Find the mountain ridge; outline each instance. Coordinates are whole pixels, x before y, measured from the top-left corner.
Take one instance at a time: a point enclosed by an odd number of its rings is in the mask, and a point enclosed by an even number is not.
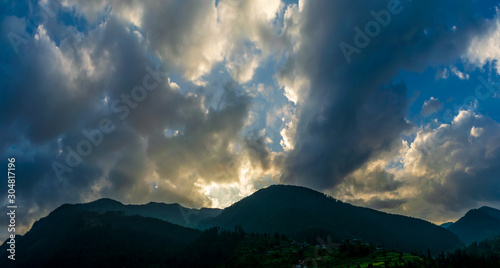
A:
[[[7,242],[0,246],[0,267],[125,267],[140,267],[145,263],[171,262],[175,263],[176,254],[180,253],[201,236],[201,231],[167,222],[159,219],[134,215],[127,215],[123,212],[107,212],[103,213],[86,210],[75,204],[64,204],[53,211],[47,216],[35,222],[30,230],[23,236],[16,236],[16,259],[14,263],[6,257]],[[147,259],[140,257],[148,255]],[[153,247],[149,245],[158,245]]]
[[[117,213],[124,216],[138,216],[156,219],[180,226],[194,228],[202,230],[218,226],[228,230],[234,230],[235,226],[241,226],[245,231],[270,234],[279,233],[298,240],[315,242],[320,238],[324,240],[330,237],[332,241],[341,241],[347,239],[360,239],[390,248],[408,252],[415,250],[425,252],[428,248],[435,253],[452,250],[462,245],[457,236],[443,228],[421,219],[383,212],[346,203],[306,187],[285,185],[273,185],[262,189],[222,210],[209,208],[193,209],[184,208],[178,204],[168,204],[155,202],[139,205],[125,205],[118,201],[108,198],[102,198],[88,203],[70,204],[64,204],[41,220],[46,221],[46,218],[61,217],[71,217],[75,210],[91,213],[98,213],[93,216],[111,213]],[[30,231],[36,232],[40,231],[41,225],[37,221]]]
[[[138,215],[146,217],[150,217],[159,219],[186,227],[196,227],[199,221],[205,218],[217,216],[223,210],[214,208],[207,208],[193,209],[184,207],[177,203],[168,204],[161,202],[149,202],[146,204],[128,204],[126,205],[118,201],[108,198],[101,198],[91,202],[74,204],[85,210],[98,212],[102,213],[110,211],[122,211],[128,215]]]
[[[477,209],[471,209],[461,218],[456,222],[447,228],[449,230],[458,236],[461,240],[467,244],[474,242],[479,242],[492,237],[496,235],[500,235],[500,210],[490,207],[484,206]]]
[[[434,252],[450,250],[460,247],[461,243],[454,234],[436,225],[420,219],[393,214],[356,206],[337,200],[324,194],[305,187],[284,185],[274,185],[259,190],[222,211],[219,215],[213,218],[204,220],[200,223],[203,227],[220,226],[228,229],[240,224],[246,231],[262,233],[281,233],[292,238],[302,240],[313,240],[319,237],[325,239],[330,235],[333,240],[340,241],[344,239],[360,239],[404,251],[420,250],[424,252],[429,248]],[[439,242],[432,237],[440,237]]]

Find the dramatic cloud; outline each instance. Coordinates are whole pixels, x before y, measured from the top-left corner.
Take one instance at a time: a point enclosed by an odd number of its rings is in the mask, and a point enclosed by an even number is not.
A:
[[[454,118],[450,124],[429,125],[422,128],[416,128],[412,131],[416,137],[411,141],[405,141],[399,146],[366,164],[363,168],[353,173],[336,188],[332,194],[357,204],[379,208],[391,209],[392,212],[423,217],[439,223],[460,216],[469,208],[484,205],[498,205],[500,201],[500,182],[497,175],[500,170],[496,163],[500,160],[500,124],[487,117],[478,114],[470,110],[461,110]],[[384,207],[380,200],[401,205]]]
[[[279,172],[274,162],[283,157],[265,147],[264,137],[243,136],[242,132],[247,126],[251,103],[250,96],[238,82],[248,81],[261,60],[270,55],[274,41],[266,38],[279,38],[272,22],[280,8],[279,0],[265,10],[257,7],[255,2],[225,3],[171,1],[167,3],[139,2],[64,2],[60,5],[49,1],[54,15],[41,22],[34,19],[21,3],[8,8],[15,15],[3,16],[2,23],[2,69],[8,72],[0,93],[2,110],[0,121],[5,129],[1,135],[2,156],[18,158],[18,201],[23,207],[18,214],[21,231],[25,231],[32,222],[63,203],[88,201],[101,197],[111,197],[127,203],[142,203],[151,201],[176,202],[192,207],[226,206],[277,180]],[[202,79],[220,62],[226,63],[228,73],[215,78]],[[253,17],[255,21],[248,25],[238,16],[234,17],[231,8],[240,12],[243,17]],[[44,12],[45,3],[31,6],[37,12]],[[249,42],[254,52],[239,50]],[[171,75],[177,77],[182,86],[172,81]],[[68,17],[77,20],[76,25],[67,22]],[[12,40],[10,33],[21,39]]]
[[[310,82],[310,92],[306,101],[300,110],[295,149],[287,160],[285,173],[282,178],[283,183],[303,184],[320,190],[335,186],[347,175],[361,166],[372,157],[389,148],[393,142],[398,142],[403,131],[409,130],[410,124],[405,120],[407,96],[406,85],[395,78],[401,70],[413,71],[448,63],[466,52],[472,39],[490,30],[491,21],[477,16],[479,2],[466,1],[459,7],[451,1],[388,1],[372,2],[368,6],[365,1],[331,2],[306,2],[302,12],[302,38],[300,50],[288,60],[290,65],[298,65]],[[282,75],[294,76],[293,68],[287,67],[288,73]],[[459,27],[451,28],[456,23],[460,23]]]

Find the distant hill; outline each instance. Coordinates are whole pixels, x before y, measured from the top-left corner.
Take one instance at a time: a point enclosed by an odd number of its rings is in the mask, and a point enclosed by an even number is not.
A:
[[[448,223],[444,223],[438,226],[445,228],[446,229],[455,223],[453,222],[446,222]]]
[[[473,209],[469,211],[455,223],[447,228],[449,230],[458,236],[463,243],[469,244],[475,241],[479,242],[486,239],[491,238],[497,235],[500,235],[500,210],[485,206],[478,209]]]
[[[202,221],[200,226],[219,226],[229,229],[240,223],[246,231],[264,233],[280,233],[296,239],[314,241],[319,235],[324,241],[329,234],[335,242],[345,239],[360,239],[382,245],[388,248],[401,250],[407,252],[415,250],[426,252],[428,248],[435,253],[451,250],[461,246],[459,239],[452,233],[438,226],[423,220],[397,215],[389,214],[371,209],[354,206],[334,199],[316,191],[307,188],[295,186],[275,185],[258,191],[227,208],[218,216],[212,219]]]
[[[125,205],[117,201],[108,198],[104,198],[89,203],[79,204],[76,205],[87,211],[93,211],[101,213],[111,211],[122,211],[127,215],[138,215],[146,217],[150,217],[159,219],[183,226],[188,227],[196,227],[201,219],[218,216],[222,211],[221,209],[206,208],[196,209],[186,208],[176,203],[172,204],[158,203],[152,202],[142,205]]]
[[[177,255],[202,236],[201,231],[176,225],[157,219],[138,216],[128,216],[121,212],[112,212],[102,213],[87,211],[76,205],[63,205],[35,223],[29,232],[22,236],[16,236],[16,261],[7,259],[7,242],[0,246],[0,267],[160,267],[158,266],[149,266],[161,263],[165,266],[176,263]]]

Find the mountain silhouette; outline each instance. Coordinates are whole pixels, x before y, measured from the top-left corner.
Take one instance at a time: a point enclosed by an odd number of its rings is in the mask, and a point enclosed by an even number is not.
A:
[[[449,230],[458,236],[463,243],[469,244],[475,241],[479,242],[486,239],[493,237],[500,234],[500,210],[485,206],[478,209],[473,209],[469,211],[461,218],[458,221],[447,228]]]
[[[159,219],[183,226],[188,227],[196,227],[200,220],[211,217],[214,217],[221,213],[222,209],[206,208],[196,209],[186,208],[176,203],[170,204],[152,202],[142,205],[125,205],[117,201],[107,198],[103,198],[92,202],[76,205],[87,211],[93,211],[101,213],[111,211],[122,211],[127,215],[138,215],[146,217],[150,217]]]
[[[188,262],[194,267],[201,263],[212,261],[212,268],[228,259],[235,258],[234,251],[238,242],[248,233],[281,234],[299,241],[307,241],[314,245],[325,241],[338,242],[348,239],[358,239],[391,249],[409,252],[414,251],[439,253],[457,248],[462,244],[454,234],[445,229],[420,219],[386,213],[341,202],[311,189],[295,186],[274,185],[260,190],[223,210],[213,209],[188,209],[177,204],[151,203],[143,205],[126,205],[111,199],[100,199],[90,203],[62,205],[47,216],[37,221],[25,235],[16,237],[16,267],[189,267]],[[11,267],[13,263],[6,257],[8,244],[4,242],[0,249],[0,267]],[[479,209],[486,215],[497,215],[495,210]],[[237,230],[232,233],[223,230]],[[184,227],[191,226],[199,229]]]
[[[202,221],[201,226],[220,226],[224,228],[231,228],[240,223],[245,231],[263,233],[280,233],[295,239],[314,241],[318,236],[325,241],[329,235],[333,241],[340,241],[346,239],[359,239],[377,244],[389,248],[409,252],[415,250],[426,252],[428,248],[435,253],[451,250],[461,246],[459,239],[453,234],[445,229],[423,220],[399,215],[390,214],[341,202],[316,191],[307,188],[296,186],[275,185],[260,190],[225,209],[215,218]]]
[[[108,212],[102,213],[83,210],[81,206],[64,204],[45,217],[34,223],[33,228],[22,237],[16,235],[16,261],[7,259],[7,242],[0,246],[0,267],[147,267],[158,263],[175,264],[177,255],[198,239],[202,233],[201,231],[176,225],[162,220],[135,215],[130,217],[123,212]]]

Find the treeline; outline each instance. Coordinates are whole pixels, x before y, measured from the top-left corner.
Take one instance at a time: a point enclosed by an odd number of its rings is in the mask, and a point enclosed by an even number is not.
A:
[[[184,250],[178,257],[178,261],[174,265],[174,267],[236,267],[233,265],[236,261],[237,257],[235,253],[239,245],[245,240],[246,234],[241,226],[237,225],[233,231],[224,230],[218,227],[213,227],[204,231],[198,239]]]
[[[451,253],[442,253],[437,257],[425,256],[421,255],[423,260],[415,262],[409,262],[402,266],[390,266],[393,267],[424,268],[453,268],[457,267],[466,268],[496,268],[500,267],[500,237],[483,241],[479,243],[475,242],[465,248],[457,250]]]

